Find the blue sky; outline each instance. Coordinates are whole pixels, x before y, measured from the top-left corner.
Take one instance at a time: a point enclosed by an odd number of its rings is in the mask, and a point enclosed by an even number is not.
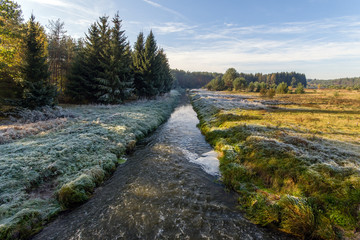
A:
[[[22,6],[24,18],[28,19],[32,11],[37,19],[44,25],[48,24],[49,19],[55,20],[59,18],[65,22],[65,27],[69,35],[76,37],[83,37],[89,26],[101,16],[105,14],[112,16],[118,11],[123,21],[123,27],[132,45],[136,39],[137,34],[142,31],[146,34],[152,29],[160,47],[165,48],[171,67],[192,71],[209,71],[224,72],[228,67],[233,67],[239,71],[248,73],[263,72],[295,71],[305,73],[308,78],[325,79],[360,76],[360,0],[199,0],[112,0],[108,1],[100,0],[22,0],[17,2]]]

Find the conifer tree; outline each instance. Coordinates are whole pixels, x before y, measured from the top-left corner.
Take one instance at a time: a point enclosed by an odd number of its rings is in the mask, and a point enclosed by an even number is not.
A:
[[[153,34],[151,30],[145,42],[144,61],[143,65],[144,71],[144,76],[145,92],[145,96],[150,97],[155,96],[158,94],[158,90],[156,87],[157,75],[158,69],[159,71],[159,66],[158,62],[156,58],[157,52],[157,46],[154,35]]]
[[[79,40],[76,47],[74,60],[70,68],[70,70],[67,76],[68,81],[66,83],[65,91],[65,95],[71,102],[80,103],[86,103],[90,102],[90,98],[92,95],[92,87],[89,83],[89,79],[92,79],[88,72],[92,69],[88,69],[85,51],[82,40]]]
[[[98,91],[98,81],[95,80],[104,69],[100,66],[100,57],[102,44],[101,41],[100,31],[97,21],[90,26],[87,33],[85,36],[85,42],[84,47],[80,47],[78,50],[68,76],[68,80],[66,88],[66,95],[72,102],[83,103],[91,103],[96,102],[98,98],[96,94]]]
[[[134,78],[134,86],[136,93],[139,97],[142,97],[146,95],[146,85],[144,81],[145,76],[145,71],[144,67],[145,63],[144,55],[145,53],[144,36],[142,32],[140,32],[135,43],[134,48],[132,55],[132,65],[131,65]]]
[[[172,75],[171,72],[167,57],[166,56],[163,49],[160,49],[157,55],[158,60],[160,65],[158,76],[158,82],[157,80],[158,85],[157,86],[160,93],[165,93],[171,90],[173,83],[174,80]]]
[[[29,108],[35,108],[39,106],[49,105],[51,106],[55,104],[56,91],[56,87],[48,82],[50,74],[48,68],[46,46],[46,36],[43,29],[39,23],[35,21],[34,15],[31,15],[30,19],[27,25],[27,30],[25,40],[24,64],[22,68],[23,82],[22,80],[23,92],[23,100],[22,105]]]
[[[121,31],[121,21],[118,14],[116,14],[112,21],[114,25],[111,29],[108,42],[103,42],[102,54],[101,56],[100,63],[104,70],[97,79],[99,83],[99,90],[98,94],[100,102],[109,103],[119,103],[125,100],[130,95],[132,88],[132,78],[130,70],[131,59],[129,43],[126,42],[126,38],[122,29]],[[103,39],[106,40],[107,36]]]

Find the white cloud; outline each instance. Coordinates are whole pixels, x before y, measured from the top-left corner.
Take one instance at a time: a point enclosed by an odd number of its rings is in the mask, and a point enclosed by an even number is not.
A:
[[[345,65],[352,61],[360,62],[360,41],[359,18],[349,17],[326,19],[317,21],[247,26],[241,27],[223,24],[206,28],[196,27],[187,36],[188,42],[181,41],[177,44],[173,43],[169,46],[164,48],[168,55],[171,67],[194,71],[224,71],[230,67],[235,67],[242,71],[292,71],[297,70],[302,71],[306,70],[303,66],[314,69],[310,74],[318,78],[327,74],[337,75],[343,68],[342,76],[351,75],[360,75],[360,71],[356,74],[356,69],[349,72]],[[178,36],[178,39],[183,39],[183,36]],[[315,66],[320,68],[315,70]]]
[[[163,34],[172,33],[177,33],[182,32],[193,33],[192,29],[196,28],[196,26],[189,26],[183,23],[179,22],[169,22],[161,25],[157,25],[150,27],[159,33]]]
[[[158,3],[148,0],[142,0],[145,2],[153,6],[154,7],[161,9],[177,16],[183,19],[186,19],[186,17],[180,13],[176,11],[166,7]]]
[[[31,2],[42,5],[46,5],[50,7],[56,8],[57,10],[64,11],[67,13],[74,14],[78,16],[85,16],[79,14],[84,14],[94,16],[99,16],[99,13],[92,8],[88,8],[88,4],[76,4],[72,2],[61,0],[28,0]]]

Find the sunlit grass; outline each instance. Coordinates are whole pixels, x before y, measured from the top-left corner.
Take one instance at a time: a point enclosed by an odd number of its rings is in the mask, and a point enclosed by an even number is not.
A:
[[[214,94],[202,91],[193,93],[192,101],[200,119],[200,126],[207,139],[220,154],[220,168],[224,183],[239,193],[239,206],[253,222],[263,225],[274,225],[282,230],[307,239],[312,238],[332,239],[347,238],[354,239],[358,236],[355,232],[360,223],[359,209],[360,203],[360,130],[359,126],[360,114],[359,101],[360,92],[351,92],[347,95],[342,91],[311,90],[301,95],[290,94],[277,96],[273,99],[249,98],[247,102],[238,97],[231,96],[232,92]],[[229,101],[221,100],[228,98],[233,99],[230,106]],[[254,97],[255,93],[243,95]],[[264,105],[259,110],[259,102]]]

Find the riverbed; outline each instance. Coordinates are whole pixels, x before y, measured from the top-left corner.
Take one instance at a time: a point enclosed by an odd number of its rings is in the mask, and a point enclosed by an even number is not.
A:
[[[150,136],[139,142],[133,153],[128,156],[126,163],[120,166],[109,180],[96,190],[92,199],[75,209],[64,213],[59,216],[32,239],[289,239],[288,235],[273,230],[260,227],[249,222],[237,208],[237,197],[235,193],[226,190],[222,184],[216,154],[196,126],[199,121],[189,101],[185,97],[172,114],[169,120],[159,128]]]

